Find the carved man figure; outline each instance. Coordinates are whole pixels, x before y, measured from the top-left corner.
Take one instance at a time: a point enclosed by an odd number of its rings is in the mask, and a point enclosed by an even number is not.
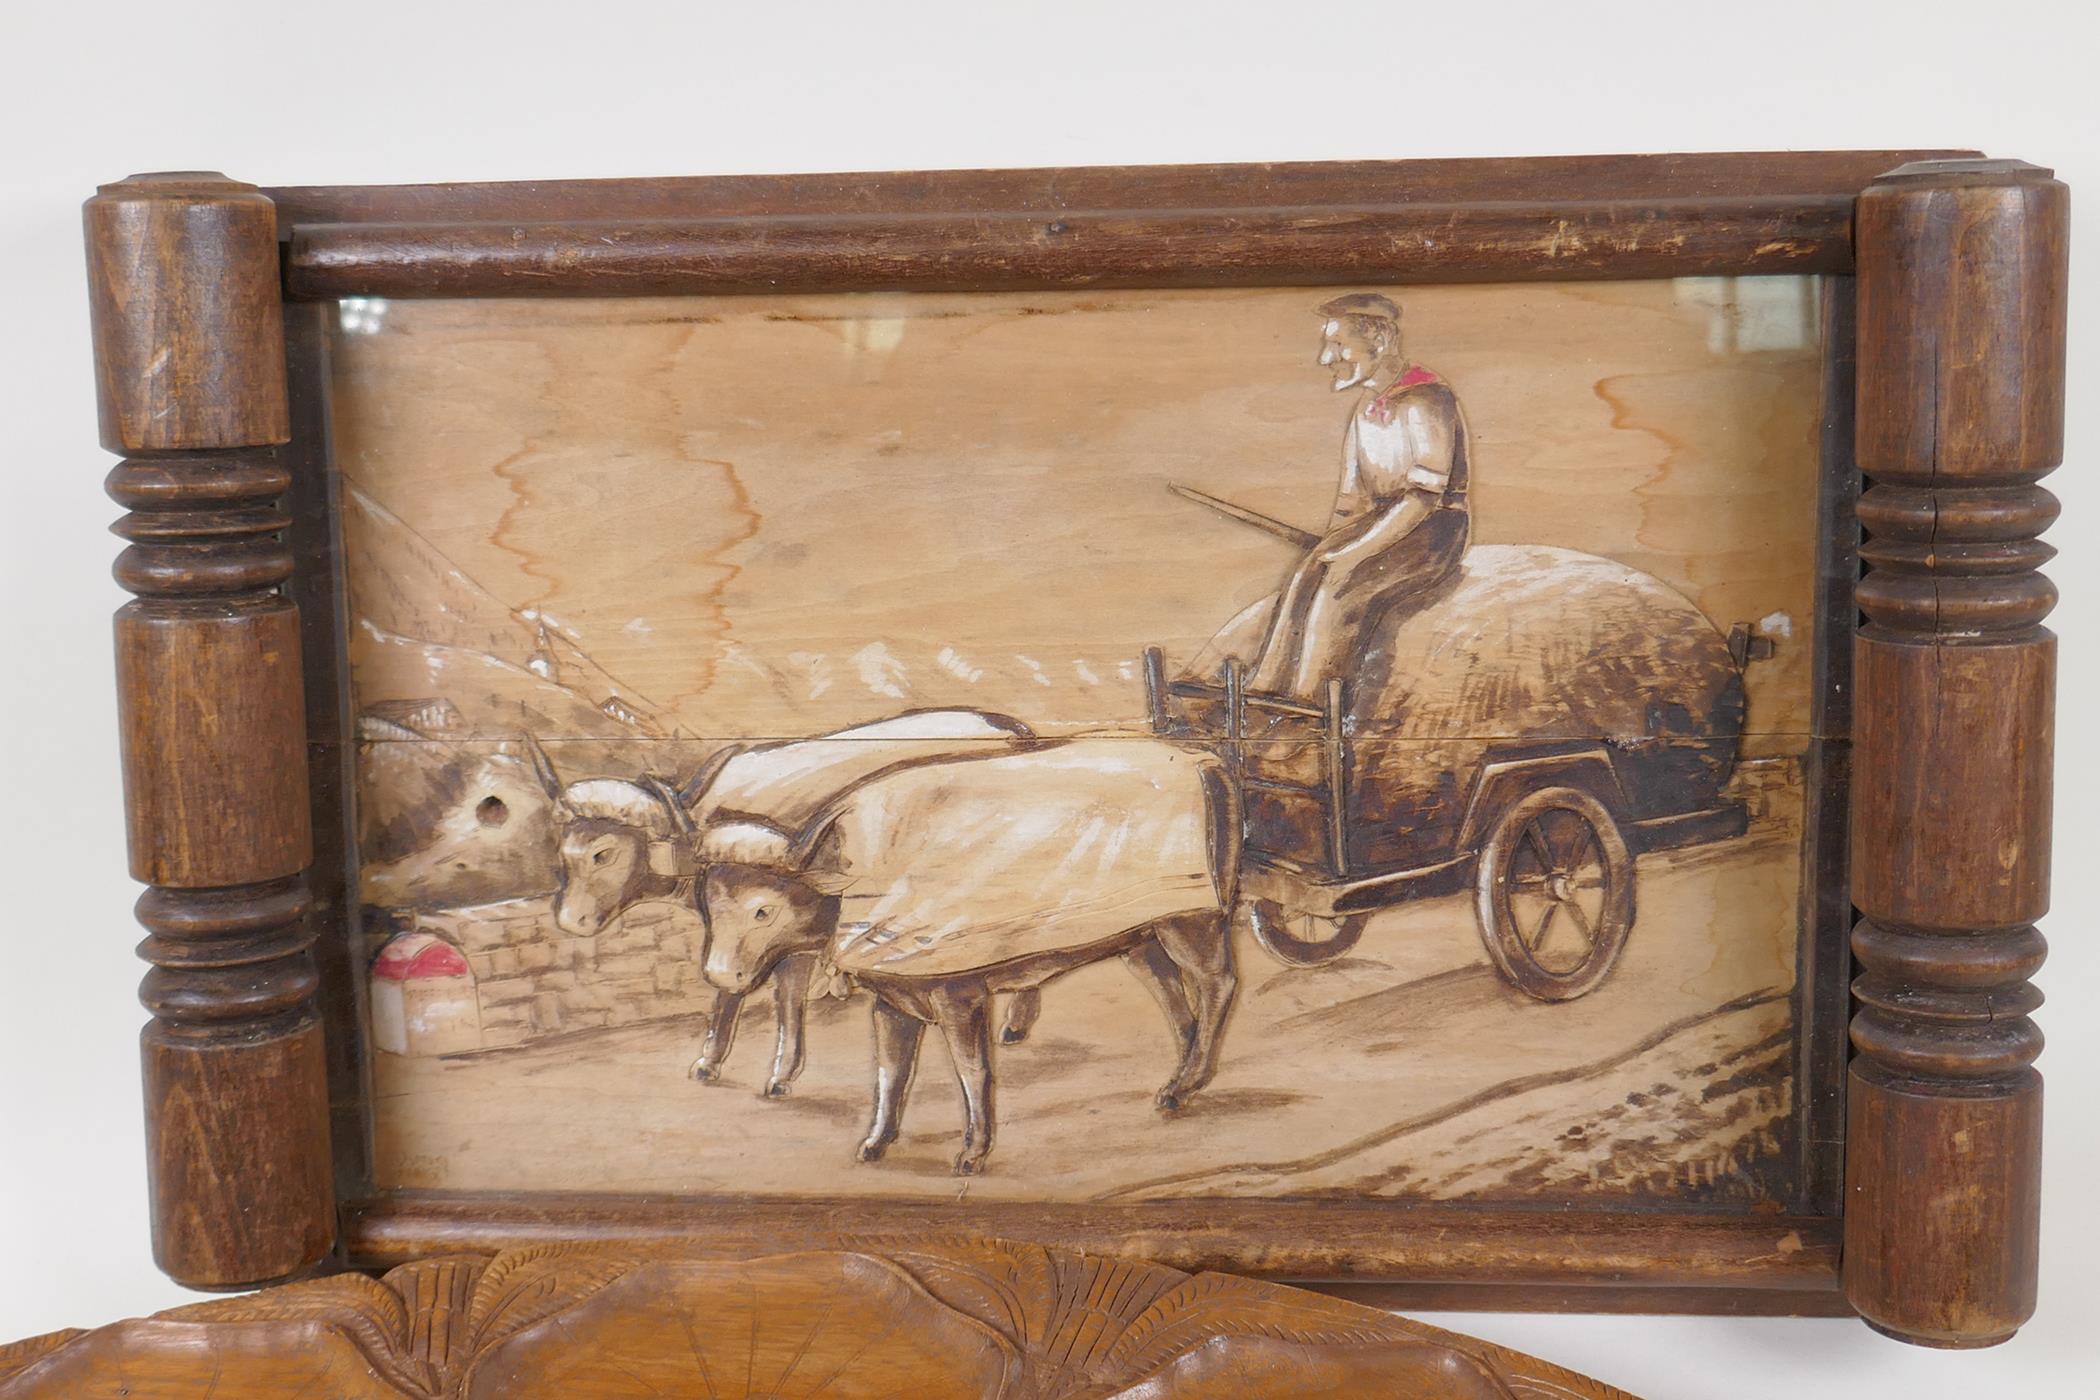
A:
[[[1251,688],[1312,698],[1328,678],[1346,671],[1370,622],[1392,607],[1405,605],[1456,572],[1467,542],[1468,441],[1464,418],[1454,393],[1438,375],[1407,360],[1402,351],[1399,307],[1381,294],[1359,293],[1335,297],[1317,308],[1325,323],[1318,363],[1331,370],[1335,392],[1355,391],[1358,397],[1346,431],[1341,478],[1331,522],[1288,579],[1250,679]]]

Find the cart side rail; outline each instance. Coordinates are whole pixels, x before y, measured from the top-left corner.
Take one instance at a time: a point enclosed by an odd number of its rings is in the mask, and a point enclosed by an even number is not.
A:
[[[1456,851],[1474,851],[1499,812],[1511,801],[1546,782],[1582,788],[1603,803],[1623,827],[1628,821],[1632,806],[1608,751],[1600,745],[1538,752],[1491,755],[1481,766],[1469,792],[1455,845]]]

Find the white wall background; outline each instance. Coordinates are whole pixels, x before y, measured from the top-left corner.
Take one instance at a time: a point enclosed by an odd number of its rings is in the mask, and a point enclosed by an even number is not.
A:
[[[0,126],[9,176],[0,188],[0,420],[4,425],[0,629],[7,799],[0,803],[0,978],[0,1340],[184,1302],[148,1259],[133,989],[140,975],[122,847],[108,616],[123,598],[108,576],[114,508],[100,492],[77,206],[96,184],[139,170],[213,168],[262,184],[1042,165],[1792,148],[1972,146],[2053,166],[2087,202],[2100,192],[2092,54],[2100,31],[2085,0],[1822,3],[1251,5],[1212,3],[637,4],[114,0],[100,5],[8,4],[0,18]],[[2059,477],[2063,656],[2053,960],[2039,979],[2053,995],[2042,1310],[2014,1344],[1982,1354],[1929,1354],[1885,1341],[1852,1321],[1476,1316],[1438,1318],[1596,1374],[1649,1398],[1970,1396],[2091,1394],[2100,1363],[2093,1332],[2099,1056],[2091,930],[2100,920],[2093,705],[2100,697],[2100,540],[2087,540],[2100,490],[2091,384],[2100,325],[2100,217],[2086,201],[2075,241],[2069,463]]]

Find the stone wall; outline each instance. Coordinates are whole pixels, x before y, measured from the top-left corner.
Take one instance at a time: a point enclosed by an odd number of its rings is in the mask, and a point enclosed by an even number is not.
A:
[[[701,923],[693,910],[656,902],[631,908],[615,927],[590,938],[565,935],[554,923],[551,897],[460,909],[402,914],[397,929],[432,932],[463,951],[474,974],[480,1003],[481,1043],[484,1049],[511,1047],[568,1031],[628,1024],[711,1009],[714,993],[705,983],[700,970]]]

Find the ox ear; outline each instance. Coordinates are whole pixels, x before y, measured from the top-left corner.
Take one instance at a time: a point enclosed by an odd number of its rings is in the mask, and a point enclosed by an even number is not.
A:
[[[677,790],[677,799],[682,810],[688,813],[693,811],[730,761],[744,752],[747,746],[740,744],[731,744],[711,755]]]
[[[557,807],[563,806],[565,787],[544,747],[535,735],[527,733],[525,737],[531,763],[535,774],[544,790]]]
[[[852,877],[843,872],[834,870],[808,870],[800,875],[801,881],[822,896],[837,896],[843,894],[853,883]]]

